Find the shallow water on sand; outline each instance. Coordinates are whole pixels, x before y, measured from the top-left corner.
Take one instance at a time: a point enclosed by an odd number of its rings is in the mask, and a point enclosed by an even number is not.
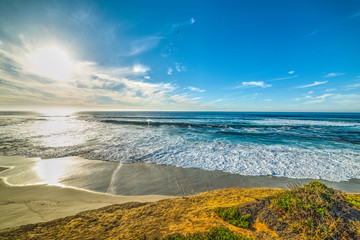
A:
[[[151,195],[186,196],[217,189],[233,187],[250,188],[277,188],[286,189],[294,184],[302,185],[314,179],[290,179],[285,177],[263,176],[245,176],[218,171],[209,171],[198,169],[184,168],[154,164],[141,163],[125,164],[114,162],[110,162],[95,160],[89,160],[78,157],[70,157],[53,159],[28,158],[16,156],[6,157],[0,156],[0,166],[8,166],[8,170],[0,172],[0,178],[3,178],[7,184],[18,186],[43,184],[74,188],[116,195],[132,196],[143,195]],[[345,182],[336,182],[322,181],[327,185],[346,192],[360,192],[360,179],[353,179]]]

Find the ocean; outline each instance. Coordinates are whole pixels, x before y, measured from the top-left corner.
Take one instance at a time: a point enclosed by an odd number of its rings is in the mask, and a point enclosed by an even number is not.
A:
[[[0,112],[0,155],[51,158],[78,156],[88,159],[125,163],[151,163],[188,168],[195,168],[212,171],[216,170],[248,176],[258,176],[269,175],[300,179],[320,179],[332,181],[344,181],[355,178],[360,180],[360,113],[288,113],[232,112],[81,112],[63,116],[26,112]]]

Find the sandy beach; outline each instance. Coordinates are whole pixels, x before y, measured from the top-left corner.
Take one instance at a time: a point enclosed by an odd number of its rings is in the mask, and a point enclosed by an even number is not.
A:
[[[43,185],[25,186],[10,186],[6,184],[1,179],[0,184],[0,230],[38,222],[43,222],[71,215],[87,210],[95,209],[109,205],[135,201],[138,202],[151,202],[167,198],[171,196],[152,195],[136,196],[117,196],[106,194],[91,192],[72,188],[68,188],[56,186]]]
[[[94,209],[117,203],[134,202],[150,202],[173,197],[187,196],[211,190],[226,188],[269,188],[286,189],[291,184],[303,184],[312,180],[310,179],[303,180],[269,176],[244,176],[226,173],[219,171],[206,171],[198,169],[189,169],[176,167],[142,163],[128,164],[117,164],[119,163],[84,159],[79,157],[73,157],[54,159],[28,158],[16,156],[7,157],[3,156],[0,159],[1,172],[0,193],[0,230],[27,224],[47,221],[75,214],[87,210]],[[354,179],[347,182],[331,182],[323,181],[328,185],[346,192],[359,192],[360,186],[360,180]]]

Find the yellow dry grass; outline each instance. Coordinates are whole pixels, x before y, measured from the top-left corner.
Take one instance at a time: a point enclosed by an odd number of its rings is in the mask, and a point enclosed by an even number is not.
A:
[[[60,238],[71,239],[136,239],[144,238],[151,239],[156,237],[161,238],[171,235],[180,233],[185,235],[197,232],[209,231],[211,228],[219,226],[226,226],[232,231],[248,237],[252,237],[256,236],[256,231],[263,231],[273,238],[277,238],[277,235],[261,223],[256,223],[254,227],[255,231],[238,228],[220,219],[215,213],[216,208],[221,207],[242,206],[252,201],[258,200],[276,193],[280,191],[275,189],[248,189],[232,188],[212,191],[193,196],[174,199],[168,199],[146,204],[140,203],[129,203],[109,206],[101,209],[88,211],[72,216],[44,223],[24,226],[14,230],[0,233],[0,239],[56,239]]]

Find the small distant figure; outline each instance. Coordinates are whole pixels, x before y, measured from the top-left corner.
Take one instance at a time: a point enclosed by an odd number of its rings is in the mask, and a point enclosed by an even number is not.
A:
[[[177,30],[177,34],[179,34],[179,30]]]

